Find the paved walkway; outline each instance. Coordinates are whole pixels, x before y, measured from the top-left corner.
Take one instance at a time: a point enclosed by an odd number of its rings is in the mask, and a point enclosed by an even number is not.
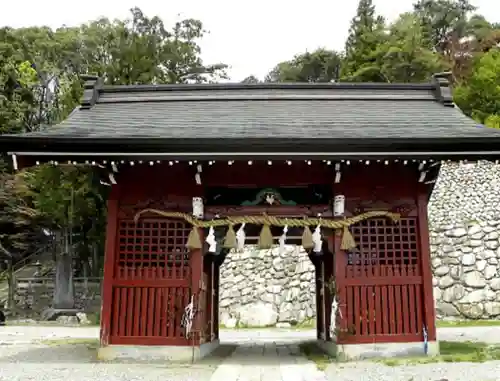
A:
[[[306,339],[313,340],[315,336],[315,331],[308,331],[251,330],[247,331],[232,331],[221,332],[221,345],[238,345],[230,357],[223,361],[211,377],[211,381],[327,381],[325,373],[318,370],[315,364],[307,360],[300,352],[298,345]]]

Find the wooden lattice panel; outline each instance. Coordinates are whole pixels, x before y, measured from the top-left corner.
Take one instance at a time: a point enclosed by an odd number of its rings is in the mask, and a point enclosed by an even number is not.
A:
[[[190,255],[185,246],[191,228],[185,221],[161,219],[145,219],[136,223],[132,220],[119,220],[118,239],[118,251],[116,259],[116,279],[188,279],[190,275]]]
[[[365,220],[352,227],[351,231],[358,248],[348,253],[347,264],[348,277],[373,276],[391,276],[395,275],[406,276],[420,275],[417,224],[417,218],[402,218],[399,222],[395,223],[388,219],[381,218]]]
[[[406,217],[395,223],[387,219],[372,219],[366,220],[352,227],[351,231],[358,246],[356,250],[346,253],[345,268],[341,269],[340,290],[340,298],[343,305],[344,317],[340,322],[342,331],[341,339],[342,343],[361,343],[407,341],[422,341],[423,315],[422,282],[420,256],[418,241],[418,220],[414,217]]]

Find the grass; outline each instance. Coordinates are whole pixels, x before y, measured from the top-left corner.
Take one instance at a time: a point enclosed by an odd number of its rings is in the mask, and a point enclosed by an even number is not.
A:
[[[336,358],[330,356],[323,351],[313,342],[307,342],[299,344],[299,348],[303,355],[309,360],[315,363],[317,367],[320,371],[324,371]]]
[[[440,355],[432,357],[411,357],[399,358],[381,359],[375,360],[388,366],[411,365],[444,362],[474,362],[478,363],[495,360],[500,360],[500,345],[495,345],[479,342],[458,342],[440,341]]]
[[[436,321],[436,325],[438,328],[455,327],[479,327],[496,326],[500,326],[500,320],[452,320],[446,321],[439,320],[441,321]]]
[[[48,339],[40,340],[39,343],[44,345],[53,346],[69,346],[80,345],[88,347],[88,349],[95,349],[99,348],[99,339],[83,338],[69,338],[65,339]]]

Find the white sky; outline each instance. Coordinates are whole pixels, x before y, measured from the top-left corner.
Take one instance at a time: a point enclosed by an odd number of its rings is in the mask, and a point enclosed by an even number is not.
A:
[[[72,26],[103,16],[111,19],[128,17],[128,10],[134,6],[139,6],[148,16],[159,15],[167,24],[180,18],[195,18],[201,20],[210,34],[201,41],[202,57],[206,64],[221,62],[230,65],[230,76],[233,81],[239,81],[252,74],[262,79],[276,63],[292,58],[294,54],[322,47],[339,50],[343,48],[350,21],[354,15],[358,0],[335,1],[327,0],[288,1],[284,0],[209,0],[184,0],[180,1],[142,0],[87,0],[83,2],[63,0],[27,0],[21,1],[3,0],[0,15],[0,25],[17,27],[35,25],[48,25],[55,28],[64,24]],[[391,21],[400,13],[411,10],[413,0],[375,0],[377,11]],[[500,21],[500,0],[472,0],[473,4],[479,7],[478,12],[482,13],[491,21]]]

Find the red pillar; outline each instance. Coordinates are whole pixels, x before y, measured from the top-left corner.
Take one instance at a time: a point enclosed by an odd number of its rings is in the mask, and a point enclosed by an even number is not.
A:
[[[112,293],[112,288],[113,284],[116,241],[119,204],[119,191],[117,185],[113,185],[107,204],[107,217],[106,240],[104,264],[104,273],[102,287],[101,307],[100,326],[100,340],[101,346],[105,346],[109,344],[110,329],[111,321]]]
[[[436,341],[436,336],[435,311],[434,303],[432,279],[432,273],[430,259],[430,251],[429,232],[427,210],[427,204],[428,196],[426,190],[421,189],[418,195],[417,201],[418,213],[418,224],[420,251],[422,269],[424,316],[425,324],[427,328],[429,341]]]
[[[205,310],[206,306],[202,301],[205,297],[205,292],[202,292],[203,270],[203,249],[191,250],[191,291],[195,297],[193,298],[196,311],[193,324],[194,343],[199,345],[201,337],[204,333],[205,316],[206,312]],[[204,243],[205,239],[203,229],[198,229],[201,242]]]

